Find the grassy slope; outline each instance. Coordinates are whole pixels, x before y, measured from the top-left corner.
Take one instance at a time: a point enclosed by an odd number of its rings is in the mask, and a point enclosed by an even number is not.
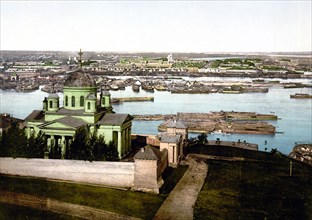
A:
[[[165,172],[163,178],[165,182],[162,188],[163,194],[159,195],[129,191],[100,187],[69,183],[56,182],[52,182],[42,179],[38,179],[15,177],[0,175],[0,190],[4,190],[41,196],[50,198],[70,203],[78,204],[97,208],[121,214],[148,219],[152,219],[156,212],[163,202],[166,196],[164,195],[170,192],[183,175],[187,168],[186,166],[181,166],[177,169],[168,168]]]
[[[237,156],[245,156],[254,159],[261,159],[261,162],[240,162],[208,161],[209,169],[208,174],[195,206],[194,214],[196,219],[294,219],[312,219],[312,189],[310,189],[312,184],[312,168],[301,163],[293,161],[293,176],[289,178],[289,159],[277,154],[273,154],[253,151],[244,151],[237,149]],[[221,154],[218,148],[209,148],[210,154]],[[228,153],[221,153],[235,156],[235,150],[231,149]]]

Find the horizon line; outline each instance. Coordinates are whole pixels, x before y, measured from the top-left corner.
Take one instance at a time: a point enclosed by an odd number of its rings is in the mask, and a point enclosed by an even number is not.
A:
[[[161,53],[185,53],[204,54],[234,54],[238,53],[243,54],[250,54],[254,53],[258,54],[277,53],[309,53],[312,57],[312,50],[310,51],[246,51],[248,52],[242,51],[209,51],[211,52],[203,51],[200,52],[198,51],[156,51],[117,51],[119,50],[114,51],[96,50],[81,50],[84,52],[89,52],[108,53],[156,53],[154,54]],[[29,49],[0,49],[0,51],[15,51],[32,52],[30,51],[37,52],[76,52],[76,50],[47,50]]]

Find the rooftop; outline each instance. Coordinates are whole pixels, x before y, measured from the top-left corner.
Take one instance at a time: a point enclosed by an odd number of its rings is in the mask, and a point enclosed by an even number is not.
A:
[[[160,141],[166,143],[176,143],[180,140],[181,136],[180,134],[173,134],[164,133],[160,135],[162,136],[161,137]]]
[[[86,124],[83,120],[71,117],[63,117],[65,118],[61,118],[54,121],[59,122],[63,124],[68,125],[71,127],[76,128],[78,128],[82,126],[86,125]]]
[[[187,127],[182,121],[178,120],[179,121],[171,120],[170,120],[167,127],[171,128],[186,129]]]
[[[44,121],[44,112],[40,110],[35,110],[25,118],[25,121]]]
[[[49,99],[54,98],[59,98],[58,94],[54,93],[50,93],[47,98]]]
[[[91,100],[90,99],[92,100],[97,99],[96,95],[93,93],[89,93],[86,98],[87,99]]]
[[[131,115],[127,114],[120,114],[106,113],[101,120],[98,121],[98,124],[103,125],[108,125],[119,126],[126,122],[127,121],[131,120],[133,117]]]
[[[135,154],[134,159],[151,160],[158,160],[160,159],[162,155],[160,151],[154,147],[153,147],[149,145],[147,146],[141,150],[140,150]]]

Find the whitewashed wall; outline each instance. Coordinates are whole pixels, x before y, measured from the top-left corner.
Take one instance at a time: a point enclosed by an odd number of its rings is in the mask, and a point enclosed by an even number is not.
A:
[[[65,160],[45,159],[5,158],[0,158],[0,173],[5,174],[25,176],[39,177],[58,180],[72,181],[76,182],[96,184],[119,187],[132,187],[134,183],[134,163],[128,162],[92,162],[76,160]]]

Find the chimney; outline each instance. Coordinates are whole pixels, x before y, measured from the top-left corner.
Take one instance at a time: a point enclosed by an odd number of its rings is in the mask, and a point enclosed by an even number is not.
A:
[[[143,148],[145,147],[141,148],[141,152],[144,153],[145,152],[145,148]]]

